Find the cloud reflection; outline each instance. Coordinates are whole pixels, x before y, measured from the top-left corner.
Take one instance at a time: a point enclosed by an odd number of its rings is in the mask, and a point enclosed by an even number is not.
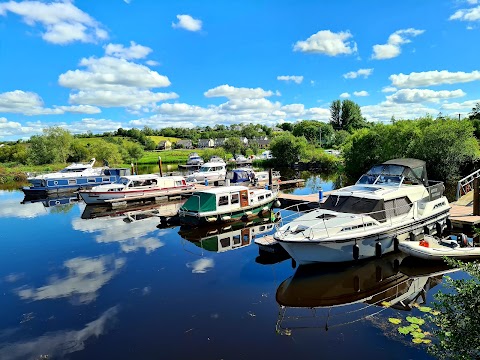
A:
[[[0,208],[0,218],[34,218],[40,216],[48,215],[48,211],[41,202],[36,203],[22,204],[16,199],[8,199],[6,200],[2,200],[2,205]]]
[[[75,230],[91,233],[99,232],[95,237],[96,242],[101,243],[119,242],[123,252],[134,252],[140,249],[145,249],[147,254],[152,252],[165,245],[156,237],[145,237],[154,231],[163,233],[156,228],[158,224],[158,217],[153,217],[130,223],[124,222],[122,217],[115,218],[97,218],[85,220],[86,219],[77,219],[73,220],[72,225]]]
[[[89,338],[93,337],[97,338],[107,332],[108,327],[116,317],[118,310],[118,305],[107,310],[97,319],[87,324],[83,329],[66,331],[51,332],[34,339],[15,343],[0,344],[0,359],[5,360],[28,359],[39,359],[42,355],[46,358],[60,358],[71,353],[83,350],[85,347],[85,343]]]
[[[42,286],[38,288],[28,287],[18,288],[17,292],[20,297],[25,300],[36,300],[53,299],[67,297],[71,297],[74,303],[83,304],[88,303],[95,300],[98,295],[97,291],[114,277],[125,264],[125,258],[115,259],[109,256],[94,258],[89,258],[79,257],[67,261],[63,264],[68,270],[68,274],[65,278],[52,277],[47,285]]]
[[[203,258],[190,263],[187,263],[187,267],[192,269],[192,273],[205,273],[210,270],[214,267],[214,263],[213,259],[209,258]]]

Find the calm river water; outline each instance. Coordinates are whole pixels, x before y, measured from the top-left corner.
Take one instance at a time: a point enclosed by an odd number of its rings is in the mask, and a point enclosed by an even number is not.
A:
[[[22,203],[24,197],[21,191],[0,191],[0,359],[274,359],[350,359],[354,358],[429,359],[423,344],[414,345],[409,336],[398,334],[397,327],[388,321],[389,316],[405,321],[406,316],[423,316],[414,303],[430,303],[435,292],[442,287],[442,275],[449,270],[443,266],[414,262],[396,255],[354,265],[293,268],[290,258],[260,255],[253,238],[272,233],[272,224],[260,222],[229,229],[182,231],[178,228],[159,229],[156,214],[174,211],[179,203],[135,206],[115,211],[89,207],[73,199],[54,199],[50,202]],[[301,192],[316,192],[319,186],[334,185],[315,176]]]

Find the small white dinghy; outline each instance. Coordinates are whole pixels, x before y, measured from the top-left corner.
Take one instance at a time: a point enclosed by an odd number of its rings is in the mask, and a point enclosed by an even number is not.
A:
[[[460,234],[456,240],[449,238],[449,237],[441,239],[429,235],[425,235],[423,240],[417,241],[403,241],[398,244],[399,250],[409,255],[429,260],[443,260],[443,257],[446,257],[458,259],[471,259],[480,257],[480,246],[475,247],[473,243],[469,242],[465,234]]]

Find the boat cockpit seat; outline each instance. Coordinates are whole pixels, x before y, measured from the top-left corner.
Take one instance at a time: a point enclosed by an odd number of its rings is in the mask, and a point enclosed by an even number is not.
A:
[[[448,238],[444,238],[446,239],[441,239],[440,242],[441,245],[447,246],[451,248],[455,248],[459,246],[458,242],[455,240]]]

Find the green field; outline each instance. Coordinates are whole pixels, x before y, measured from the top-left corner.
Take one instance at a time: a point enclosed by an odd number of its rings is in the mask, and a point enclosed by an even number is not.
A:
[[[172,143],[177,142],[177,141],[182,139],[178,138],[172,137],[156,136],[148,136],[146,137],[152,140],[158,145],[159,142],[162,141],[168,140],[169,141]]]

